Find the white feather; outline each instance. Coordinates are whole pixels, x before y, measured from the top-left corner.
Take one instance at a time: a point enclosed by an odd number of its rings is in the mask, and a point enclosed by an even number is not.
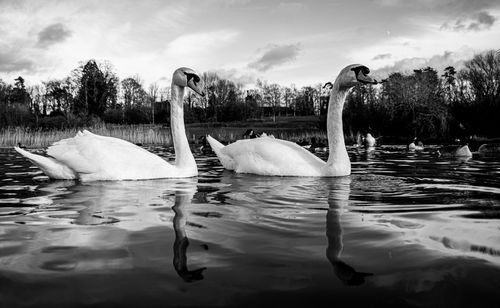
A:
[[[286,176],[342,176],[350,174],[351,166],[345,145],[342,127],[342,110],[347,93],[359,80],[353,71],[357,65],[350,65],[342,70],[334,83],[331,91],[328,112],[327,128],[329,141],[329,158],[326,163],[310,152],[295,143],[268,137],[240,140],[232,144],[225,146],[211,137],[206,137],[224,168],[240,173],[249,173],[263,175]]]
[[[194,73],[191,69],[181,68],[174,72],[172,84],[171,117],[171,126],[174,146],[177,154],[175,166],[169,163],[160,157],[130,142],[116,138],[96,135],[88,131],[78,132],[75,137],[61,140],[48,147],[47,154],[51,157],[45,157],[27,152],[17,147],[16,151],[29,159],[39,167],[45,174],[54,179],[78,179],[82,181],[109,180],[136,180],[166,178],[179,178],[192,177],[198,174],[196,163],[192,154],[186,137],[183,119],[182,105],[184,93],[184,87],[188,85],[201,93],[202,86],[197,84],[189,85],[185,72]]]

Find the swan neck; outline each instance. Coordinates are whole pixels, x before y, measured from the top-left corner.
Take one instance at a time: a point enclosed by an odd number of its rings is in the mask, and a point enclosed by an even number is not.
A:
[[[186,168],[194,166],[196,169],[196,164],[190,148],[186,134],[184,122],[183,105],[184,94],[185,88],[172,83],[171,89],[172,97],[170,107],[171,105],[171,114],[170,118],[171,122],[171,130],[173,139],[173,143],[176,157],[175,162],[176,167]]]
[[[346,150],[343,130],[342,113],[345,100],[348,93],[349,89],[341,89],[337,81],[334,84],[330,94],[327,118],[327,131],[329,147],[329,157],[327,163],[328,165],[337,164],[350,164],[349,158]]]

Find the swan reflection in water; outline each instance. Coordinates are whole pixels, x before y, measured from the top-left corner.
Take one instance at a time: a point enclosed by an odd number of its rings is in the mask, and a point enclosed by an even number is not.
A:
[[[186,282],[191,282],[204,279],[203,272],[207,267],[203,267],[193,270],[189,270],[187,267],[187,249],[189,245],[189,240],[186,233],[186,229],[187,217],[185,209],[191,202],[196,191],[196,186],[193,186],[192,189],[184,190],[175,190],[175,203],[172,208],[175,214],[173,222],[175,233],[175,239],[173,249],[174,253],[173,262],[174,267],[179,276]]]
[[[220,183],[198,183],[198,179],[109,182],[74,184],[51,183],[43,188],[51,194],[54,205],[33,214],[49,220],[38,232],[38,239],[31,242],[31,249],[42,264],[53,264],[55,259],[64,262],[65,268],[74,271],[107,270],[132,268],[140,264],[149,267],[164,267],[165,257],[171,253],[157,250],[158,242],[165,241],[165,227],[172,220],[174,233],[172,264],[177,275],[187,282],[203,280],[206,267],[189,268],[187,255],[190,242],[185,227],[197,227],[200,215],[193,215],[193,221],[188,221],[189,208],[200,184],[201,190],[212,190],[202,202],[210,211],[219,213],[220,219],[203,219],[203,232],[193,229],[196,238],[216,243],[224,239],[221,245],[231,251],[237,251],[236,247],[253,247],[255,239],[261,247],[269,247],[273,250],[287,249],[289,253],[293,253],[292,247],[281,246],[283,234],[279,230],[282,221],[288,228],[287,235],[291,238],[304,231],[313,241],[324,237],[325,229],[314,224],[314,231],[309,229],[306,221],[300,220],[301,215],[323,214],[326,207],[326,232],[327,240],[326,255],[337,278],[346,285],[361,285],[369,274],[357,271],[342,255],[344,247],[341,214],[348,207],[351,181],[351,177],[331,178],[275,178],[247,175],[240,175],[224,172],[220,178]],[[267,225],[270,237],[249,237],[247,226],[256,224]],[[319,252],[325,249],[322,243],[313,252],[305,241],[296,243],[306,245],[311,253]],[[80,225],[72,228],[58,228],[57,232],[53,232],[53,225]],[[263,256],[268,259],[273,256],[273,251],[265,251]],[[226,236],[231,228],[237,232],[231,237]],[[232,258],[227,260],[226,266],[234,266]],[[225,203],[232,205],[223,207],[213,205]],[[277,277],[286,274],[276,269]],[[96,255],[90,263],[88,256]],[[151,264],[151,260],[158,260],[158,264]],[[206,263],[207,259],[203,256],[201,263]]]
[[[241,207],[249,206],[250,210],[240,212],[243,217],[238,217],[238,220],[252,221],[252,216],[258,217],[258,224],[266,224],[266,219],[270,219],[272,224],[270,227],[276,227],[273,221],[287,219],[294,232],[301,223],[300,215],[310,215],[318,208],[325,209],[325,199],[328,206],[326,216],[326,231],[327,241],[326,256],[332,267],[335,275],[343,284],[352,286],[364,284],[366,277],[374,275],[370,273],[359,272],[342,257],[343,247],[343,228],[341,220],[342,213],[348,207],[350,193],[351,177],[312,178],[272,177],[249,175],[239,175],[225,170],[220,180],[226,186],[218,192],[224,198],[213,197],[226,203],[237,203]],[[293,199],[293,203],[289,202],[283,207],[279,206],[280,201]],[[278,208],[274,208],[272,204],[278,204]],[[289,236],[295,236],[292,231]],[[292,204],[299,204],[294,208]]]
[[[326,253],[328,259],[332,265],[335,274],[345,285],[359,285],[365,283],[365,278],[374,274],[370,273],[359,272],[340,258],[343,250],[343,231],[341,221],[341,216],[342,212],[349,202],[350,186],[351,181],[350,177],[342,177],[344,178],[332,179],[331,178],[328,184],[329,191],[328,198],[328,208],[326,220],[326,233],[328,241],[328,245]]]
[[[165,241],[165,228],[172,220],[175,237],[173,248],[173,263],[175,271],[184,281],[189,282],[203,279],[204,267],[193,270],[188,270],[187,259],[189,240],[186,234],[187,215],[186,210],[197,190],[197,178],[188,179],[174,179],[137,181],[77,183],[70,181],[59,181],[41,185],[40,190],[48,194],[44,199],[46,204],[29,215],[33,218],[46,223],[39,224],[26,223],[27,232],[33,232],[37,235],[27,243],[30,253],[12,261],[12,265],[22,272],[32,264],[39,264],[38,270],[87,272],[97,270],[101,271],[132,268],[137,264],[147,264],[147,266],[162,266],[166,255],[171,255],[162,248],[156,248],[159,241]],[[158,260],[159,264],[155,265],[151,260]],[[154,255],[159,252],[161,256]]]

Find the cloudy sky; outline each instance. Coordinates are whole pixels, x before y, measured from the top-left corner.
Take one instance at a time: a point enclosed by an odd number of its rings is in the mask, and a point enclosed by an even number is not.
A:
[[[174,69],[180,66],[189,66],[200,72],[215,71],[227,78],[250,85],[258,78],[284,85],[296,84],[300,86],[324,82],[333,78],[343,66],[353,63],[361,63],[371,68],[374,73],[381,76],[392,71],[407,71],[429,65],[438,69],[451,65],[460,66],[465,60],[482,51],[500,48],[500,0],[359,0],[303,0],[299,1],[271,0],[179,0],[175,1],[155,0],[0,0],[0,78],[11,84],[16,76],[23,76],[28,84],[35,84],[45,80],[65,77],[82,61],[93,59],[110,61],[121,79],[138,74],[147,85],[153,82],[167,82]]]

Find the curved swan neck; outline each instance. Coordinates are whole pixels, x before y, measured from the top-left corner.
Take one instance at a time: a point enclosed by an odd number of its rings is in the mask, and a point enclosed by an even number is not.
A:
[[[184,88],[172,83],[171,88],[172,101],[171,102],[171,114],[170,118],[171,122],[171,130],[173,139],[173,143],[176,157],[175,162],[176,167],[180,167],[184,168],[188,167],[192,167],[196,168],[196,163],[189,146],[185,130],[183,110]]]
[[[347,165],[351,166],[345,145],[343,130],[342,115],[344,103],[346,97],[348,93],[349,89],[340,89],[338,78],[333,85],[330,95],[328,108],[327,121],[327,131],[329,147],[329,155],[327,163],[330,167],[333,164]]]

